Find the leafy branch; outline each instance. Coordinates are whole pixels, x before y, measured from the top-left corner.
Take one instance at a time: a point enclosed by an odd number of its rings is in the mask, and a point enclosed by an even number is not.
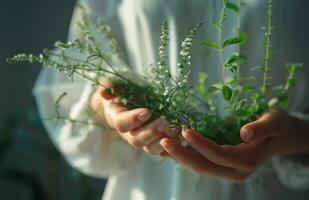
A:
[[[257,119],[259,115],[275,105],[285,108],[288,104],[288,90],[296,85],[296,72],[300,70],[302,65],[297,63],[288,64],[288,76],[284,85],[272,86],[273,89],[277,88],[278,94],[270,98],[264,94],[269,87],[267,83],[271,54],[272,14],[272,0],[268,0],[267,15],[267,26],[265,36],[265,49],[263,73],[260,89],[247,83],[251,76],[240,76],[241,66],[249,63],[245,56],[241,54],[240,46],[247,41],[246,34],[240,30],[240,15],[244,4],[239,0],[235,4],[228,0],[222,0],[222,7],[218,15],[217,21],[213,25],[217,33],[216,41],[206,39],[202,41],[204,45],[215,50],[218,54],[218,58],[222,81],[208,85],[207,74],[199,73],[198,83],[194,85],[190,84],[191,54],[192,42],[202,24],[200,23],[193,27],[181,44],[180,57],[177,66],[178,75],[174,76],[169,71],[168,53],[170,33],[168,23],[164,21],[161,29],[160,44],[158,50],[157,64],[149,66],[149,72],[138,73],[126,62],[124,53],[113,35],[111,28],[100,19],[93,19],[88,16],[82,6],[83,16],[78,25],[82,33],[82,38],[67,42],[56,42],[54,51],[44,50],[42,54],[37,55],[27,54],[19,54],[7,59],[9,63],[24,62],[36,62],[65,74],[73,80],[75,76],[86,79],[96,86],[106,87],[100,82],[102,77],[108,78],[113,84],[113,88],[107,88],[109,92],[120,97],[119,103],[131,109],[134,108],[147,107],[153,112],[153,118],[164,118],[171,123],[172,127],[179,129],[190,128],[219,144],[230,144],[234,145],[242,143],[239,133],[240,129],[244,124]],[[228,12],[232,12],[236,18],[236,34],[224,41],[222,35]],[[79,123],[87,126],[89,121],[72,119],[61,115],[59,111],[61,99],[66,95],[62,94],[55,104],[56,115],[52,119],[63,120],[72,123]],[[221,114],[218,104],[217,92],[226,105],[223,109],[225,115]],[[235,52],[227,56],[225,49],[235,47]],[[230,71],[233,75],[227,75],[226,70]]]

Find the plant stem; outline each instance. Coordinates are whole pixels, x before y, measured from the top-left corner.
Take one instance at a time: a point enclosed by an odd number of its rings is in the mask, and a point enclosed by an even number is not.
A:
[[[218,30],[218,44],[219,48],[218,50],[220,61],[223,84],[225,84],[225,76],[224,61],[223,54],[222,41],[222,25],[225,19],[226,15],[225,11],[226,9],[226,5],[227,1],[225,0],[224,0],[222,9],[220,13],[220,19],[219,17],[217,32]]]
[[[238,34],[240,34],[240,12],[237,16],[237,22],[236,26]],[[240,68],[241,67],[237,66],[236,77],[237,83],[239,83],[240,75]],[[236,50],[239,56],[240,54],[240,44],[239,42],[236,46]],[[240,8],[241,4],[241,0],[237,0],[237,7]]]
[[[220,46],[219,53],[220,61],[221,71],[223,83],[225,84],[225,71],[224,67],[223,54],[223,50]],[[220,29],[219,33],[220,37],[219,35],[218,43],[221,44],[221,31]]]
[[[269,70],[269,62],[271,55],[270,47],[271,47],[270,41],[272,32],[272,0],[268,0],[267,18],[267,29],[265,35],[266,35],[265,52],[264,63],[263,72],[264,70],[263,77],[262,87],[261,89],[263,93],[265,93],[267,89],[267,81],[268,77],[267,74]]]

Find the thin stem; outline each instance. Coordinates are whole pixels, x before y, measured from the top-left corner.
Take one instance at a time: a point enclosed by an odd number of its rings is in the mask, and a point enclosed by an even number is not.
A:
[[[99,55],[102,60],[114,71],[114,75],[115,75],[130,83],[132,82],[120,74],[118,72],[115,68],[104,55],[100,52],[100,53]]]
[[[219,54],[220,62],[221,70],[222,78],[224,85],[225,83],[225,76],[224,61],[223,54],[223,50],[220,46],[219,52],[218,50]],[[221,47],[221,30],[217,33],[219,33],[218,41],[218,45],[219,43]]]
[[[205,106],[208,111],[210,110],[210,105],[199,96],[193,92],[192,95],[194,97],[201,103]]]
[[[240,20],[240,13],[238,13],[237,18],[237,22],[236,27],[237,25],[236,29],[237,27],[238,36],[240,33],[240,27],[241,29],[240,25],[241,27]],[[236,73],[236,77],[237,83],[239,83],[240,75],[240,68],[241,67],[237,66]],[[239,56],[240,54],[240,44],[239,42],[236,46],[236,50]],[[237,7],[240,8],[241,4],[241,0],[237,0]]]
[[[218,23],[218,30],[217,28],[218,34],[218,44],[219,48],[218,50],[220,61],[221,71],[223,83],[225,84],[225,76],[224,61],[223,54],[222,41],[222,29],[223,29],[222,25],[226,17],[226,12],[225,14],[226,6],[227,1],[225,0],[224,0],[222,9],[220,13],[220,17]]]
[[[42,119],[45,120],[50,121],[54,121],[61,120],[66,121],[73,124],[77,123],[80,124],[87,125],[91,125],[96,126],[101,128],[105,128],[104,126],[98,123],[96,123],[86,120],[81,120],[73,119],[68,117],[57,115],[58,116],[54,116],[49,118]]]
[[[262,88],[261,88],[263,93],[265,93],[267,89],[267,82],[268,76],[267,74],[269,70],[269,62],[271,55],[270,47],[271,47],[270,41],[272,32],[272,0],[268,0],[267,18],[267,29],[265,35],[266,35],[265,52],[264,63],[263,72],[264,70],[263,77]]]

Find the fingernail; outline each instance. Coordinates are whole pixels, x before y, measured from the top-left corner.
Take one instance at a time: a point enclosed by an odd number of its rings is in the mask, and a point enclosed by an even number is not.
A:
[[[242,139],[246,142],[248,142],[253,136],[253,131],[249,128],[245,128],[241,129],[241,130],[240,134]]]
[[[190,131],[188,130],[184,130],[186,131],[182,131],[182,135],[186,140],[191,141],[192,138],[190,136]]]
[[[150,112],[146,110],[146,111],[141,112],[138,116],[138,120],[145,122],[146,121],[150,119],[151,115],[151,113]]]
[[[167,139],[162,139],[161,141],[160,139],[160,144],[162,147],[168,151],[172,151],[173,150],[173,146],[169,143]]]

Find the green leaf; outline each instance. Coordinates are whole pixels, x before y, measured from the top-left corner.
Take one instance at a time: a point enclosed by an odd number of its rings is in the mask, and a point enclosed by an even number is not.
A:
[[[241,90],[244,91],[249,91],[254,90],[255,87],[251,85],[245,85],[241,87]]]
[[[226,84],[233,84],[237,82],[237,78],[236,80],[235,76],[229,76],[224,78]]]
[[[225,85],[223,85],[222,88],[222,94],[224,99],[228,101],[229,100],[232,98],[233,91],[232,90],[229,86]]]
[[[294,77],[290,77],[292,78],[288,78],[287,83],[289,86],[290,87],[295,87],[296,83],[296,81]]]
[[[222,48],[224,48],[230,45],[236,44],[240,44],[245,42],[247,38],[246,34],[244,32],[240,32],[238,36],[236,37],[231,38],[227,40],[223,43]]]
[[[237,53],[234,53],[225,63],[224,65],[226,69],[230,70],[232,72],[236,71],[238,67],[239,66],[243,64],[246,64],[247,63],[247,59],[243,56]]]
[[[203,40],[202,43],[203,44],[206,46],[210,47],[211,48],[215,48],[213,49],[219,50],[219,47],[215,41],[205,40]]]
[[[56,48],[65,49],[69,48],[70,46],[66,43],[59,41],[57,41],[54,45]]]
[[[201,133],[204,137],[211,138],[212,139],[213,137],[214,139],[217,133],[217,130],[215,129],[209,128],[207,129],[205,131],[205,129],[202,131],[198,133]]]
[[[236,102],[235,106],[234,110],[235,108],[235,111],[239,113],[245,105],[247,102],[247,100],[246,99],[242,99],[240,100],[237,102]]]
[[[298,71],[299,71],[302,66],[302,64],[298,63],[293,63],[291,64],[287,64],[288,66],[288,72],[290,73],[294,73]]]
[[[252,100],[258,100],[266,98],[264,97],[266,96],[258,93],[255,93],[251,95]]]
[[[232,11],[237,15],[239,14],[239,8],[236,4],[229,2],[227,2],[226,5],[226,7]]]
[[[281,91],[278,96],[278,101],[281,107],[282,106],[284,108],[286,108],[288,105],[288,95],[286,91]]]
[[[235,132],[228,132],[221,135],[225,138],[223,139],[226,139],[230,145],[235,145],[243,143],[243,142],[239,134],[235,134]]]
[[[208,89],[209,92],[220,91],[222,90],[223,85],[219,83],[218,83],[211,85]]]
[[[217,31],[219,32],[220,30],[220,24],[217,22],[213,22],[213,24],[212,24]]]

